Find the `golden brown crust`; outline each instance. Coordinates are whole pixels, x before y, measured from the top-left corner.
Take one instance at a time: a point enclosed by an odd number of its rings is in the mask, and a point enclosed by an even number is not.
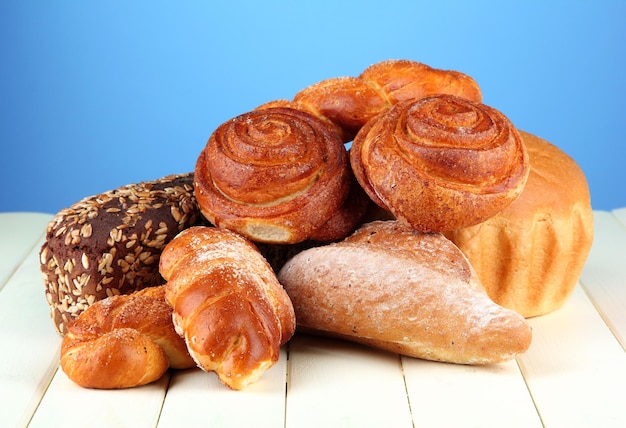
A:
[[[257,242],[276,243],[297,243],[309,238],[312,232],[327,221],[343,204],[349,192],[351,175],[347,152],[337,135],[327,123],[304,111],[278,107],[245,113],[221,125],[211,136],[197,161],[195,172],[195,192],[200,208],[207,219],[217,226],[233,230]]]
[[[562,306],[571,294],[581,273],[593,240],[593,217],[589,190],[584,173],[573,159],[556,146],[534,135],[520,131],[529,154],[530,174],[525,187],[519,198],[508,207],[493,217],[478,225],[445,233],[448,237],[456,243],[471,261],[492,299],[503,306],[514,309],[527,317],[542,315],[553,311]]]
[[[381,92],[385,94],[388,104],[393,105],[399,102],[439,94],[446,94],[458,96],[477,102],[482,102],[482,93],[476,81],[466,74],[452,70],[437,69],[422,63],[408,60],[387,60],[372,65],[363,71],[359,78],[379,88]]]
[[[354,231],[361,222],[365,215],[371,203],[371,201],[357,181],[353,174],[351,174],[351,182],[349,194],[341,207],[331,216],[329,220],[318,228],[311,234],[310,239],[318,242],[325,243],[336,241],[344,238]]]
[[[324,80],[307,87],[294,96],[294,102],[306,110],[311,112],[317,116],[324,117],[341,129],[343,141],[351,141],[359,130],[366,122],[391,106],[387,101],[386,96],[363,79],[355,77],[337,77]]]
[[[527,178],[529,169],[526,150],[516,129],[502,113],[488,106],[451,95],[439,95],[399,103],[364,126],[355,139],[350,151],[352,168],[357,179],[373,201],[392,212],[395,217],[422,231],[443,231],[473,225],[485,220],[506,207],[520,195]]]
[[[67,333],[64,337],[61,350],[61,367],[71,380],[84,387],[103,389],[125,388],[147,384],[160,378],[168,368],[189,368],[195,365],[188,353],[184,342],[176,332],[172,322],[172,308],[166,303],[164,285],[145,289],[129,295],[113,296],[97,302],[91,306],[69,325]]]
[[[418,62],[407,60],[386,60],[369,66],[357,77],[350,76],[329,78],[313,84],[303,89],[294,96],[293,100],[275,100],[258,107],[260,109],[275,106],[283,106],[307,111],[332,124],[344,142],[352,141],[356,134],[368,121],[400,101],[421,98],[437,94],[447,94],[459,96],[478,102],[482,101],[482,95],[479,86],[471,77],[458,71],[437,69]]]
[[[255,381],[278,360],[280,348],[293,334],[295,327],[295,316],[289,298],[277,280],[270,266],[253,244],[238,234],[225,229],[206,227],[189,228],[177,236],[164,250],[160,261],[161,273],[167,281],[167,300],[174,309],[173,320],[178,333],[184,337],[191,356],[203,370],[216,372],[222,382],[233,389],[240,389]]]
[[[341,242],[303,251],[286,263],[278,276],[293,302],[299,330],[340,337],[413,357],[464,364],[484,364],[506,361],[527,350],[531,340],[531,330],[524,318],[513,311],[498,306],[489,299],[468,261],[458,249],[442,235],[437,233],[426,234],[412,230],[396,221],[379,222],[365,224],[352,236]]]

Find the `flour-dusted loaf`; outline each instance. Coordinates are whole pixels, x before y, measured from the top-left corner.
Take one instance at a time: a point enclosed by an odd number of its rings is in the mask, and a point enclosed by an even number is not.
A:
[[[104,193],[88,197],[57,213],[47,227],[46,241],[39,252],[46,296],[55,328],[61,335],[66,332],[68,323],[93,303],[109,296],[128,293],[164,282],[158,272],[159,255],[164,246],[180,231],[202,220],[193,190],[193,173],[167,176],[156,180],[127,185]]]
[[[419,232],[408,228],[397,221],[376,221],[364,225],[351,236],[340,242],[303,251],[287,262],[278,274],[279,281],[283,284],[293,303],[299,331],[335,336],[409,356],[452,363],[483,364],[506,361],[527,350],[531,341],[531,329],[525,319],[514,311],[501,307],[490,300],[470,264],[458,248],[441,234]]]

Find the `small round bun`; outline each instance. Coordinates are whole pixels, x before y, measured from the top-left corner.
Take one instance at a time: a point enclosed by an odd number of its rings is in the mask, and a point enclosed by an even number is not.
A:
[[[451,232],[445,233],[465,254],[473,265],[491,298],[497,303],[530,317],[546,314],[560,308],[571,294],[577,282],[591,247],[593,236],[593,220],[589,189],[584,173],[574,160],[556,146],[536,136],[520,131],[530,157],[530,174],[524,190],[518,199],[508,207],[483,223]]]

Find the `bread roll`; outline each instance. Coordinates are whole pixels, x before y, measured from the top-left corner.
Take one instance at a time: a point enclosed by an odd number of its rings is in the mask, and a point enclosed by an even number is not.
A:
[[[531,330],[525,319],[515,312],[497,305],[490,300],[470,264],[457,247],[440,233],[424,233],[413,230],[397,221],[376,221],[365,225],[341,242],[305,250],[289,260],[279,272],[278,277],[293,302],[299,331],[338,337],[409,356],[425,359],[464,364],[485,364],[506,361],[527,350],[531,340]]]
[[[167,176],[157,180],[132,184],[86,198],[57,213],[47,227],[46,240],[40,250],[41,269],[46,290],[46,295],[55,329],[62,335],[66,332],[67,325],[94,302],[113,295],[126,294],[147,287],[164,283],[158,272],[158,258],[163,247],[180,231],[192,225],[199,224],[202,219],[193,190],[193,173]]]
[[[482,94],[479,86],[473,78],[466,74],[453,70],[438,69],[419,62],[408,60],[386,60],[369,66],[359,77],[363,80],[367,81],[384,93],[390,105],[394,105],[399,102],[416,99],[439,94],[444,94],[458,96],[476,102],[482,102]]]
[[[270,266],[250,241],[229,230],[209,227],[193,227],[182,232],[165,247],[160,260],[160,270],[167,283],[167,300],[174,309],[173,319],[176,330],[184,338],[190,353],[200,368],[206,371],[214,371],[223,383],[233,389],[241,389],[260,378],[265,371],[275,364],[279,357],[280,346],[290,339],[295,329],[295,318],[292,305]]]
[[[127,295],[109,297],[93,304],[68,326],[68,330],[62,341],[60,364],[62,369],[70,379],[79,385],[87,388],[110,389],[126,388],[143,385],[159,379],[169,367],[180,369],[194,367],[196,363],[191,359],[184,342],[175,330],[172,321],[172,309],[165,301],[165,293],[164,286],[155,286]]]
[[[472,263],[492,299],[501,305],[517,311],[528,318],[549,313],[561,307],[571,294],[578,280],[591,247],[593,238],[593,218],[589,189],[584,173],[573,159],[556,146],[534,135],[519,131],[529,153],[530,175],[521,196],[508,207],[483,223],[467,228],[446,232],[447,236],[458,245]]]
[[[388,210],[398,219],[421,231],[436,232],[461,228],[480,223],[510,205],[521,193],[529,173],[528,156],[518,131],[502,113],[488,106],[451,95],[440,95],[399,103],[369,122],[358,132],[350,151],[350,160],[355,175],[361,185],[375,203]]]
[[[357,77],[347,76],[329,78],[313,84],[303,89],[294,96],[293,100],[275,100],[258,107],[260,109],[279,106],[299,109],[309,112],[331,124],[344,142],[352,141],[356,134],[370,119],[387,110],[393,105],[401,101],[421,98],[436,94],[449,94],[464,97],[477,102],[483,100],[479,85],[470,77],[457,71],[437,69],[415,61],[405,60],[385,60],[369,66]]]
[[[308,239],[341,209],[349,195],[352,179],[347,152],[337,135],[327,123],[304,111],[285,108],[272,108],[245,113],[221,125],[211,136],[197,161],[195,172],[195,193],[202,213],[214,225],[235,231],[255,242],[286,244],[298,243]],[[332,239],[341,239],[353,230],[352,222],[346,222],[347,230],[338,230]],[[349,211],[356,219],[365,212]]]

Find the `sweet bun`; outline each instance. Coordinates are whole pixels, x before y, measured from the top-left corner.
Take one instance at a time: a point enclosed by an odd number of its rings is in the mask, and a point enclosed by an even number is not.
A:
[[[348,197],[353,180],[346,149],[335,131],[328,123],[302,110],[280,107],[274,107],[244,113],[222,124],[214,131],[197,160],[195,171],[195,194],[202,213],[214,225],[234,231],[255,242],[282,244],[294,244],[311,238],[314,233],[340,211]],[[339,239],[350,233],[353,226],[350,222],[343,222],[348,229],[336,231],[338,235],[329,237]]]
[[[278,361],[281,346],[291,338],[295,330],[295,316],[291,302],[268,263],[252,243],[237,233],[224,229],[209,227],[194,227],[181,232],[165,247],[160,260],[160,272],[167,281],[166,301],[173,307],[172,319],[177,332],[184,338],[189,352],[200,368],[208,372],[215,372],[223,383],[233,389],[241,389],[259,379],[263,373]]]
[[[491,298],[497,303],[530,317],[546,314],[561,307],[573,291],[589,252],[593,238],[593,220],[589,189],[584,173],[573,159],[556,146],[534,135],[520,131],[530,157],[530,175],[521,196],[509,206],[481,224],[445,233],[465,254],[473,265]]]
[[[351,166],[358,181],[374,202],[417,230],[428,232],[437,232],[456,229],[480,223],[505,208],[519,196],[528,177],[529,169],[526,149],[516,128],[502,113],[491,107],[453,95],[437,95],[431,97],[399,102],[390,109],[368,122],[358,133],[350,150]]]
[[[67,333],[64,337],[61,348],[60,364],[62,369],[72,381],[84,387],[102,389],[113,389],[134,387],[152,382],[160,378],[168,368],[183,369],[194,367],[195,363],[189,354],[185,343],[175,330],[172,319],[172,309],[165,300],[165,285],[146,288],[130,294],[112,296],[94,303],[77,318],[69,324]]]
[[[330,124],[345,142],[352,141],[356,134],[368,121],[400,101],[421,98],[437,94],[448,94],[463,97],[476,102],[482,102],[481,89],[474,79],[458,71],[437,69],[416,61],[404,60],[387,60],[370,65],[358,77],[346,76],[326,79],[306,87],[296,94],[292,100],[274,100],[257,107],[261,109],[272,107],[286,107],[304,110],[309,112]]]

